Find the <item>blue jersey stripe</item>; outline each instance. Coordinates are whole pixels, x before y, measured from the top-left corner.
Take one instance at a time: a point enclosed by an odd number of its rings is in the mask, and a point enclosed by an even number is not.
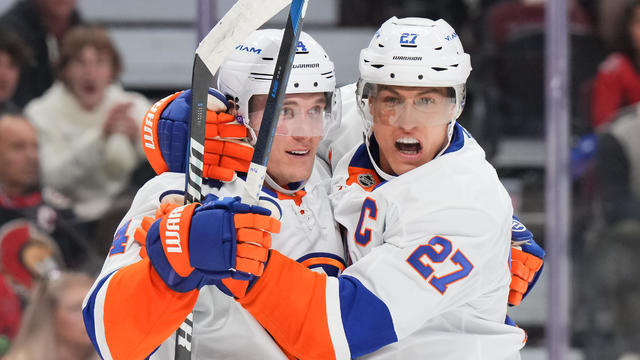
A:
[[[313,252],[315,253],[310,253],[303,256],[298,259],[297,258],[297,262],[302,262],[308,259],[316,257],[324,257],[336,260],[342,263],[346,268],[346,264],[344,259],[338,255],[332,253],[322,252]]]
[[[86,330],[94,347],[102,359],[103,357],[101,353],[96,339],[94,317],[96,296],[104,284],[115,272],[115,271],[102,278],[98,283],[88,300],[86,305],[83,309],[83,317]]]
[[[368,169],[375,170],[373,165],[372,160],[369,156],[366,145],[363,142],[358,148],[352,157],[349,166],[352,167],[358,167]],[[375,137],[376,136],[372,134],[369,139],[369,147],[371,155],[376,163],[380,164],[379,157],[379,146]]]
[[[386,304],[365,287],[359,280],[351,276],[344,275],[339,277],[339,288],[340,308],[343,326],[352,357],[358,357],[372,352],[384,346],[398,341],[390,312]]]
[[[456,123],[454,126],[452,137],[450,144],[447,149],[442,153],[444,154],[451,153],[460,150],[464,145],[465,141],[464,136],[472,137],[470,135],[460,124]]]
[[[316,265],[312,265],[308,266],[309,269],[313,269],[320,268],[329,276],[333,277],[337,277],[340,273],[341,269],[335,266],[327,264],[314,264]]]
[[[352,167],[356,167],[368,169],[373,169],[373,166],[367,152],[365,144],[361,144],[356,151],[350,161],[349,166]]]

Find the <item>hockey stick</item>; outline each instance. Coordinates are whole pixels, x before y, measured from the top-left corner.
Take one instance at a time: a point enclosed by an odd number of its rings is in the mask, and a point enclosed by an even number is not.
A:
[[[266,174],[268,160],[279,117],[280,110],[283,102],[291,69],[297,46],[302,24],[306,11],[308,0],[292,0],[286,26],[284,30],[283,37],[279,51],[274,73],[271,83],[254,152],[247,176],[242,202],[253,205],[259,203],[259,196]]]
[[[214,75],[230,51],[239,43],[246,39],[249,35],[286,6],[292,0],[239,0],[212,29],[202,40],[196,50],[195,55],[192,76],[192,102],[189,151],[187,155],[188,175],[185,186],[186,191],[185,200],[189,203],[200,200],[201,196],[206,110],[208,88],[211,84]]]
[[[185,184],[185,204],[201,200],[203,162],[204,158],[204,144],[206,120],[206,109],[208,89],[213,80],[213,76],[230,51],[259,27],[285,7],[292,0],[239,0],[212,29],[201,41],[195,53],[192,75],[192,102],[189,148],[187,155],[187,164]],[[175,359],[180,360],[189,360],[191,356],[191,339],[193,327],[193,313],[190,313],[178,330],[176,330]]]

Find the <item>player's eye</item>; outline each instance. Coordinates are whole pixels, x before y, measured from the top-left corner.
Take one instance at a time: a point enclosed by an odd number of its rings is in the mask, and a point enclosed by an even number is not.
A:
[[[416,100],[415,104],[419,106],[424,105],[428,105],[435,104],[438,102],[435,98],[431,97],[421,97]]]
[[[315,106],[308,110],[307,114],[313,118],[321,117],[324,111],[324,107],[320,106]]]
[[[295,112],[293,108],[287,107],[283,107],[280,112],[280,119],[283,120],[289,120],[294,118],[295,116]]]
[[[384,96],[382,99],[382,103],[386,106],[391,106],[389,107],[395,106],[401,104],[401,99],[397,97],[393,96]]]

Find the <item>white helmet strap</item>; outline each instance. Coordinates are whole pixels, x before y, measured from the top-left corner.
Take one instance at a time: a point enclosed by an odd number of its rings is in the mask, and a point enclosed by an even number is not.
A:
[[[301,182],[300,183],[295,189],[286,189],[276,183],[269,175],[270,174],[266,174],[265,178],[265,182],[267,183],[270,188],[280,193],[287,195],[293,195],[298,191],[304,188],[305,185],[308,180],[308,179]]]

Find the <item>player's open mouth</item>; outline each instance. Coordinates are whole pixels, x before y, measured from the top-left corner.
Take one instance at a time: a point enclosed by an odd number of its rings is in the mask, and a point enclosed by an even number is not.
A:
[[[294,156],[305,156],[311,151],[309,150],[293,150],[289,151],[285,151],[287,152],[287,154]]]
[[[404,137],[396,140],[395,145],[396,149],[404,154],[411,155],[416,155],[423,149],[420,143],[417,139]]]

